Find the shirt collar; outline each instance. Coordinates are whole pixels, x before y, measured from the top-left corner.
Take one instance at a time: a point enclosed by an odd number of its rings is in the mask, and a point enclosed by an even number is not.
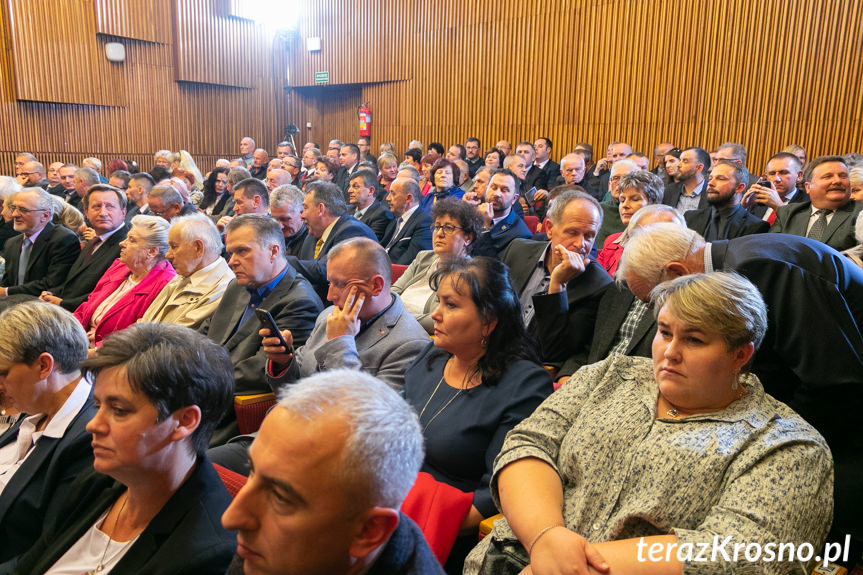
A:
[[[261,299],[266,298],[279,283],[283,278],[287,271],[288,266],[286,264],[279,274],[269,282],[254,289],[248,290],[251,292],[257,292],[257,293]]]
[[[108,232],[99,236],[100,242],[103,243],[115,233],[122,228],[125,227],[125,224],[122,224],[116,228],[115,229]]]
[[[712,243],[705,243],[704,252],[704,263],[705,273],[713,273],[714,269],[712,258]]]
[[[331,224],[326,227],[320,239],[322,243],[325,243],[328,238],[330,234],[332,229],[339,220],[341,218],[335,218]]]
[[[419,207],[419,205],[417,204],[408,210],[403,214],[402,214],[401,218],[403,221],[403,223],[407,223],[408,220]]]
[[[55,438],[62,438],[66,430],[80,410],[88,398],[91,390],[91,385],[82,376],[78,381],[75,388],[58,411],[44,429],[43,436]]]

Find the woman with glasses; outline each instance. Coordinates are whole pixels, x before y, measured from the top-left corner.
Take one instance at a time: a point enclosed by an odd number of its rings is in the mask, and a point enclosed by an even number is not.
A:
[[[429,334],[433,334],[434,328],[431,313],[438,304],[438,297],[429,284],[430,276],[445,262],[467,256],[473,243],[482,231],[482,218],[472,205],[452,198],[448,198],[435,203],[432,209],[432,231],[433,249],[419,252],[404,274],[392,285],[392,291],[399,294],[407,311],[412,313]]]
[[[461,564],[469,549],[476,544],[477,526],[482,519],[497,513],[488,488],[494,461],[509,430],[533,412],[552,391],[551,379],[536,355],[537,344],[528,334],[523,323],[519,298],[512,286],[507,267],[496,259],[478,257],[451,259],[443,262],[431,275],[431,284],[441,302],[431,314],[435,338],[405,372],[404,398],[416,409],[426,442],[426,454],[422,470],[432,475],[436,480],[473,495],[471,508],[461,522],[460,537],[456,542],[446,566],[448,573],[461,573]]]

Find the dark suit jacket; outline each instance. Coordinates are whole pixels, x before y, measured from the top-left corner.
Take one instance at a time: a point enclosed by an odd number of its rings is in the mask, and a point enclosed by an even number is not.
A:
[[[665,187],[662,203],[670,206],[676,208],[683,192],[684,187],[681,182],[676,182]],[[698,210],[707,207],[707,200],[706,181],[699,197]]]
[[[846,205],[835,211],[826,229],[822,242],[839,251],[850,249],[858,244],[854,235],[856,219],[861,210],[861,204],[850,200]],[[811,213],[811,202],[798,202],[782,206],[776,210],[777,217],[770,229],[771,232],[791,234],[805,237]]]
[[[65,282],[68,271],[80,252],[80,244],[75,233],[62,226],[56,226],[49,222],[38,236],[32,247],[23,285],[18,286],[18,269],[23,238],[23,233],[8,240],[4,247],[4,255],[6,262],[6,268],[1,285],[8,288],[8,295],[23,294],[38,296],[45,290],[53,291]]]
[[[516,239],[530,239],[533,235],[521,218],[512,209],[509,214],[487,232],[482,233],[475,243],[471,254],[475,256],[482,256],[498,258],[512,241]]]
[[[548,363],[561,363],[572,355],[586,357],[599,302],[603,293],[612,282],[611,277],[597,262],[591,261],[582,275],[567,284],[566,294],[539,294],[532,296],[536,314],[527,329],[540,340],[542,361]],[[515,239],[503,255],[503,261],[509,266],[514,289],[520,294],[524,290],[536,264],[549,242],[520,239]]]
[[[861,537],[859,517],[863,514],[860,479],[863,474],[863,435],[858,432],[857,417],[863,408],[863,271],[846,257],[823,243],[792,235],[764,234],[711,243],[711,251],[714,269],[734,271],[747,277],[761,292],[767,306],[768,330],[756,355],[752,370],[762,382],[766,392],[787,404],[817,429],[829,443],[835,463],[834,510],[834,526]]]
[[[688,228],[697,232],[703,236],[705,240],[710,242],[720,239],[730,239],[750,234],[765,233],[771,228],[767,222],[751,214],[738,204],[732,208],[727,218],[721,238],[719,234],[718,222],[713,221],[716,210],[712,205],[696,210],[689,210],[683,215]]]
[[[308,234],[308,229],[304,223],[298,232],[290,238],[285,238],[286,255],[299,256],[303,245]]]
[[[253,314],[240,328],[236,328],[250,300],[250,295],[247,289],[237,283],[236,279],[231,281],[210,321],[202,326],[201,331],[227,350],[234,366],[235,395],[270,392],[263,375],[267,360],[262,348],[261,338],[257,333],[262,326]],[[297,273],[292,267],[288,266],[284,277],[263,300],[259,307],[270,312],[280,329],[287,329],[292,332],[294,348],[298,348],[304,344],[314,326],[316,318],[323,308],[321,301],[308,281]]]
[[[556,182],[557,178],[561,176],[560,168],[559,164],[550,159],[549,160],[542,169],[546,174],[546,181],[547,189],[554,186],[555,181]]]
[[[751,214],[761,219],[763,219],[768,207],[764,204],[755,203],[749,206],[747,209]],[[792,204],[805,202],[809,202],[809,198],[808,193],[798,190],[790,200],[788,204]]]
[[[160,575],[223,575],[227,569],[236,548],[236,534],[221,528],[220,517],[231,502],[231,497],[208,458],[203,455],[192,473],[156,515],[112,571],[114,573]],[[98,519],[126,488],[114,480],[91,469],[81,475],[74,484],[58,521],[46,524],[45,533],[28,553],[21,558],[17,573],[43,573],[61,557]]]
[[[287,256],[288,263],[308,280],[314,287],[319,296],[321,301],[326,301],[326,294],[328,290],[328,284],[326,264],[329,251],[336,245],[342,241],[353,237],[366,237],[377,242],[378,240],[373,231],[366,225],[358,221],[350,215],[344,214],[336,222],[316,258],[314,254],[317,238],[309,234],[304,241],[299,256]]]
[[[374,232],[379,242],[383,238],[389,225],[393,220],[393,215],[380,201],[375,200],[364,214],[356,220],[365,224]]]
[[[42,437],[35,444],[32,451],[18,470],[11,478],[0,496],[0,563],[26,552],[40,536],[46,526],[50,526],[61,519],[60,511],[61,505],[75,478],[84,468],[92,468],[93,456],[91,445],[91,436],[84,428],[96,411],[91,394],[67,428],[62,438]],[[0,448],[14,442],[23,418],[22,417],[0,437]]]
[[[410,217],[399,232],[395,243],[387,250],[393,264],[408,265],[414,260],[420,251],[432,249],[432,233],[430,228],[432,221],[430,214],[418,207]],[[397,225],[395,218],[390,224],[380,243],[385,247],[389,245]]]
[[[526,174],[523,184],[523,189],[525,193],[535,186],[537,190],[548,188],[548,173],[532,164]]]
[[[20,234],[21,233],[14,229],[14,222],[10,220],[9,222],[5,222],[1,217],[0,220],[0,250],[4,249],[5,243],[10,239]]]
[[[359,162],[350,170],[345,167],[340,167],[335,175],[334,182],[345,194],[345,200],[348,201],[347,195],[347,191],[350,181],[350,177],[358,171],[359,167]]]
[[[88,241],[69,270],[65,283],[53,294],[62,299],[61,306],[69,311],[73,311],[87,299],[100,279],[106,271],[119,256],[120,252],[119,243],[127,237],[127,229],[123,226],[114,233],[88,259],[87,255],[93,240]]]

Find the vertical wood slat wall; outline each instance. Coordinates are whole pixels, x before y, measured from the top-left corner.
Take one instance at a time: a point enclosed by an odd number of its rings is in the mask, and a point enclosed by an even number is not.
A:
[[[272,150],[282,137],[286,110],[284,75],[275,74],[276,68],[286,69],[284,43],[265,36],[259,28],[226,41],[220,34],[199,38],[198,57],[188,59],[190,73],[200,82],[179,82],[175,80],[173,28],[180,28],[182,41],[199,29],[217,27],[228,16],[218,13],[219,2],[195,0],[7,0],[0,8],[0,36],[5,44],[0,54],[0,174],[14,174],[14,153],[29,150],[45,163],[70,160],[77,162],[93,154],[105,160],[115,157],[136,160],[143,170],[153,167],[153,154],[157,149],[189,150],[204,171],[212,168],[216,159],[237,157],[242,136],[252,136],[260,145]],[[248,68],[257,61],[247,89],[226,86],[207,63],[208,54],[230,59],[232,69]],[[119,106],[75,104],[73,81],[85,85],[96,94],[122,89],[125,99]],[[41,92],[35,102],[24,100],[17,94],[16,79],[28,69],[28,80]],[[126,62],[109,65],[104,54],[104,42],[115,41],[125,44]],[[20,30],[41,26],[51,29],[48,37],[16,34]],[[98,47],[76,55],[73,63],[67,56],[84,43]],[[160,23],[149,37],[143,18]],[[247,41],[247,50],[237,51],[232,48],[240,38]],[[113,74],[98,71],[107,66]],[[29,69],[21,67],[27,57]],[[148,38],[120,37],[124,34]]]
[[[477,135],[486,148],[501,138],[514,142],[546,135],[554,141],[557,158],[580,141],[591,142],[600,156],[610,141],[623,140],[649,155],[655,144],[668,139],[681,146],[700,145],[710,150],[724,141],[741,141],[749,150],[749,168],[758,173],[771,155],[792,142],[805,146],[812,156],[827,153],[863,152],[863,2],[835,0],[788,1],[702,0],[530,1],[515,3],[488,0],[427,2],[372,0],[341,0],[341,12],[335,11],[334,0],[309,0],[289,56],[292,90],[288,117],[300,126],[312,120],[311,140],[356,140],[358,133],[355,106],[368,100],[373,114],[373,145],[392,140],[400,150],[413,138],[450,144]],[[380,28],[385,51],[410,56],[385,69],[378,67],[374,49],[364,50],[358,40],[369,22],[372,38]],[[315,71],[330,71],[331,83],[363,83],[354,97],[332,98],[330,94],[346,94],[344,86],[296,88],[313,85]],[[304,49],[306,36],[321,36],[322,52],[312,55]],[[348,120],[334,131],[331,122],[313,122],[324,113]]]
[[[758,172],[770,154],[791,142],[805,145],[812,155],[863,150],[863,4],[858,0],[761,1],[737,0],[526,0],[520,4],[487,0],[422,2],[418,0],[306,0],[297,39],[266,38],[260,27],[230,16],[223,0],[5,0],[0,8],[4,49],[0,54],[0,173],[11,173],[15,151],[30,150],[46,161],[90,156],[138,158],[146,170],[157,148],[188,149],[208,170],[214,158],[236,156],[239,139],[246,134],[272,150],[290,121],[300,127],[299,142],[311,139],[324,146],[330,137],[354,142],[358,134],[356,106],[368,100],[373,113],[373,142],[394,141],[400,150],[413,138],[450,144],[478,135],[486,146],[503,137],[513,142],[547,134],[555,143],[555,157],[582,140],[593,143],[599,155],[611,140],[625,140],[646,153],[660,140],[713,147],[725,140],[740,141],[750,149],[750,169]],[[127,51],[126,63],[110,64],[104,59],[104,43],[122,41]],[[310,55],[304,45],[308,36],[321,36],[323,51]],[[314,86],[314,72],[329,71],[331,85]]]

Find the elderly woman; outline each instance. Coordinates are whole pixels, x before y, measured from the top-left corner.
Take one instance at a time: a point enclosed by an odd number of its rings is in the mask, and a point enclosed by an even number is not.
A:
[[[851,191],[851,199],[856,202],[863,203],[863,166],[857,166],[850,169],[849,176]]]
[[[139,215],[133,218],[126,239],[120,242],[121,249],[120,256],[108,269],[96,285],[88,299],[77,308],[74,313],[86,331],[92,347],[100,345],[106,335],[128,327],[141,317],[166,284],[177,274],[165,257],[169,248],[168,235],[170,225],[163,217]]]
[[[42,536],[20,560],[17,572],[60,574],[101,573],[224,574],[236,547],[235,536],[221,527],[220,518],[231,498],[205,453],[213,428],[231,405],[233,367],[224,348],[190,329],[169,324],[140,324],[108,337],[96,356],[84,362],[81,369],[93,380],[93,397],[97,411],[85,428],[92,434],[93,468],[82,473],[72,485],[56,520],[46,524]]]
[[[642,208],[648,205],[656,205],[662,202],[664,191],[664,187],[660,177],[649,172],[638,170],[622,176],[619,184],[618,209],[621,221],[625,226],[629,225],[632,217]],[[613,277],[617,268],[625,244],[629,236],[629,231],[625,230],[608,236],[597,256],[597,261]]]
[[[460,171],[457,165],[445,158],[438,158],[432,167],[429,174],[431,180],[434,184],[434,188],[420,200],[420,208],[429,213],[434,202],[449,197],[460,199],[464,196],[464,191],[458,187]]]
[[[476,527],[481,520],[496,513],[489,490],[493,461],[509,431],[536,408],[553,390],[550,377],[538,362],[536,347],[523,325],[519,299],[512,286],[506,266],[497,260],[480,257],[445,261],[432,275],[431,284],[441,302],[431,315],[435,338],[406,371],[404,392],[406,400],[416,409],[426,442],[426,458],[422,469],[439,481],[473,494],[473,505],[462,523],[462,538],[456,542],[446,570],[459,572],[467,550],[476,543]]]
[[[500,169],[503,167],[503,163],[505,156],[503,152],[496,148],[491,148],[486,150],[484,156],[484,165],[494,169]]]
[[[438,305],[437,293],[430,287],[430,277],[442,265],[452,260],[465,257],[469,252],[472,245],[482,232],[483,220],[475,208],[469,204],[450,198],[436,202],[432,208],[432,228],[433,250],[420,251],[403,275],[392,286],[392,291],[400,295],[406,310],[414,315],[428,333],[434,334],[434,323],[431,318],[431,313]]]
[[[222,167],[217,167],[212,170],[205,181],[203,187],[203,196],[198,207],[215,222],[225,215],[229,216],[233,214],[233,196],[228,190],[228,177],[230,169]]]
[[[506,520],[496,522],[494,530],[471,554],[465,573],[516,573],[529,563],[534,573],[573,572],[587,566],[616,573],[707,573],[734,572],[803,573],[801,565],[782,561],[771,562],[761,553],[751,563],[738,554],[737,559],[708,554],[706,560],[695,559],[702,545],[729,539],[728,547],[758,545],[760,552],[777,543],[810,544],[818,551],[832,519],[832,459],[823,437],[791,409],[765,393],[758,379],[747,371],[767,328],[766,307],[758,290],[746,279],[730,273],[687,275],[657,286],[651,294],[658,325],[650,359],[612,354],[607,360],[585,367],[509,435],[496,462],[492,486]],[[501,551],[507,547],[519,560],[503,560]],[[642,548],[653,544],[663,551],[649,556]]]
[[[0,437],[0,572],[5,572],[3,563],[27,551],[38,538],[44,527],[56,520],[61,502],[76,475],[92,464],[90,437],[84,427],[95,412],[88,382],[81,377],[79,365],[87,356],[88,343],[85,332],[69,311],[40,301],[29,301],[8,309],[0,315],[0,388],[7,404],[28,415],[17,419]]]
[[[378,181],[381,187],[388,193],[392,182],[396,179],[398,172],[398,162],[396,156],[392,154],[383,154],[377,159],[378,177]]]
[[[339,169],[339,167],[336,161],[326,156],[322,156],[317,161],[315,165],[315,177],[320,180],[330,182],[334,181]]]

